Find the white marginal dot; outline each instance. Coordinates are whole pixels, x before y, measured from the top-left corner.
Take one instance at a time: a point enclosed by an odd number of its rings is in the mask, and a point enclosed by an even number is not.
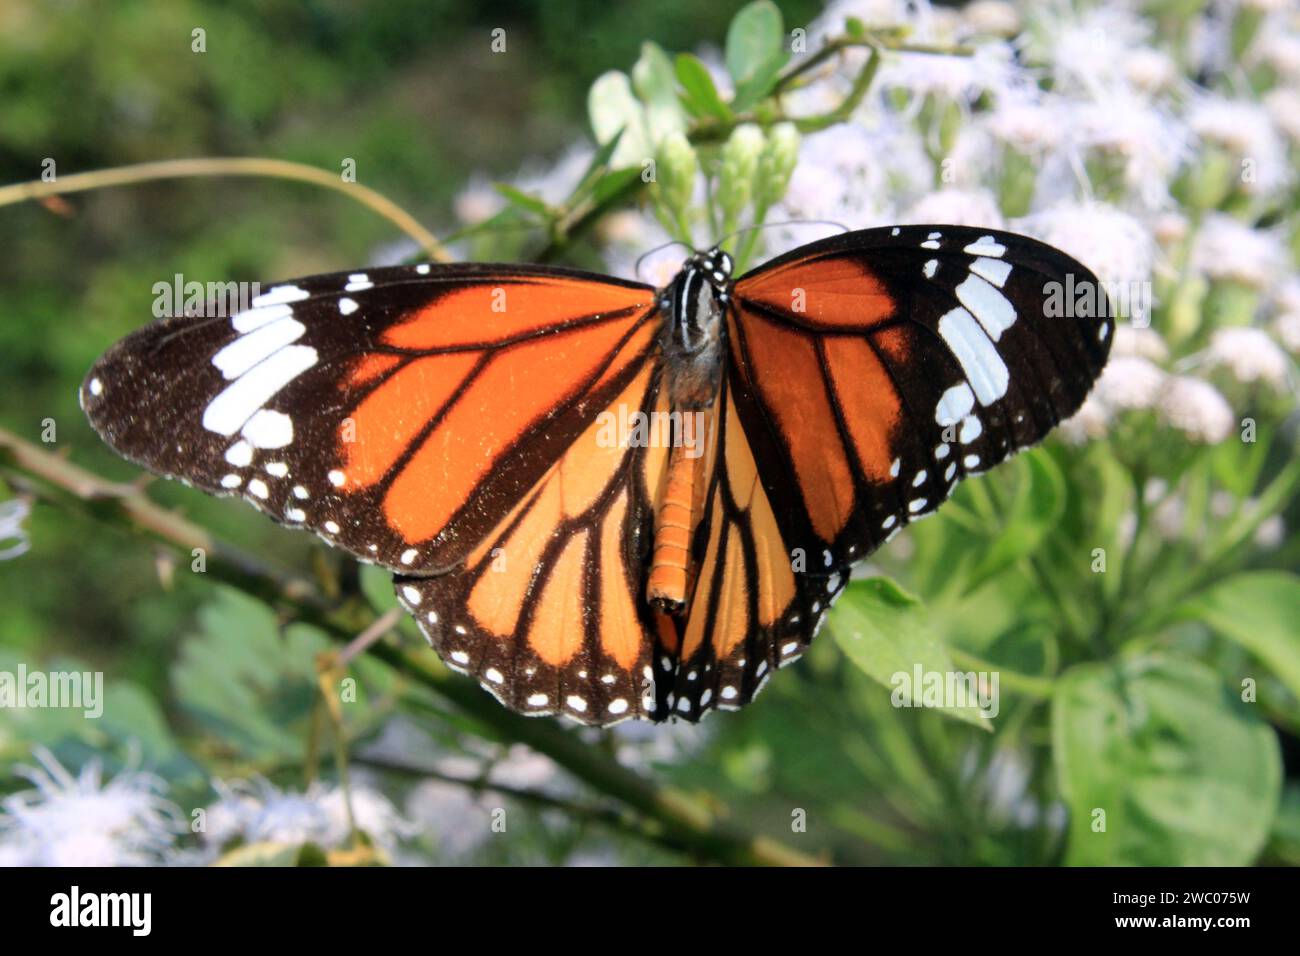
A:
[[[88,388],[91,394],[98,397],[103,391],[103,385],[100,379],[96,377],[89,382]]]
[[[467,634],[467,629],[462,625],[458,624],[453,627],[454,632],[462,636]]]
[[[323,526],[326,531],[332,534],[337,534],[340,529],[338,524],[332,520],[325,521]]]
[[[331,484],[337,487],[342,485],[346,481],[344,473],[341,470],[335,469],[330,471],[329,470],[327,477]]]
[[[225,461],[237,467],[246,467],[252,462],[253,450],[249,442],[240,439],[230,446],[225,453]]]
[[[306,513],[301,509],[294,507],[290,507],[286,509],[285,514],[288,519],[295,522],[302,522],[306,520]]]
[[[439,616],[437,612],[432,610],[427,613],[427,620],[432,624],[436,625],[439,621]]]
[[[402,593],[408,602],[417,606],[422,599],[419,590],[412,586],[407,585],[402,587]]]
[[[504,677],[498,669],[494,668],[490,668],[485,671],[484,676],[490,681],[495,684],[502,684],[504,681]]]
[[[955,461],[949,464],[944,473],[945,480],[951,480],[955,473],[957,465]]]
[[[755,672],[755,677],[760,678],[768,671],[768,664],[766,660],[760,662]]]
[[[893,514],[886,517],[882,523],[882,527],[885,531],[891,528],[896,524],[897,518]]]
[[[948,456],[950,449],[949,445],[945,442],[937,446],[934,453],[935,460],[942,460]]]
[[[1003,287],[1011,269],[1011,265],[1003,260],[988,258],[977,258],[970,264],[970,271],[980,276],[999,288]]]
[[[901,468],[901,459],[895,458],[891,464],[890,471],[890,476],[895,478],[899,475]]]
[[[1108,323],[1103,323],[1100,327],[1098,333],[1098,339],[1100,342],[1104,342],[1108,335],[1110,328]]]
[[[541,693],[536,693],[531,695],[527,699],[527,705],[534,707],[538,707],[545,706],[548,702],[548,695]]]
[[[927,279],[932,279],[937,272],[938,262],[936,259],[929,259],[924,266],[924,274]]]
[[[959,441],[963,444],[969,444],[977,439],[982,433],[982,422],[976,415],[969,415],[963,420],[959,435]]]
[[[629,706],[628,701],[623,698],[617,698],[610,702],[607,709],[612,714],[618,715],[627,711]]]
[[[571,695],[565,700],[569,707],[579,712],[585,712],[587,708],[587,702],[582,697],[575,695]]]
[[[648,665],[646,665],[643,671],[643,675],[645,680],[653,680],[653,675],[652,668]]]
[[[739,695],[736,687],[729,685],[722,688],[720,692],[720,695],[722,699],[730,700],[735,698]]]
[[[830,567],[833,563],[833,556],[830,550],[825,550],[823,556],[824,566]]]
[[[254,478],[249,481],[247,487],[250,494],[262,499],[266,499],[269,494],[269,490],[266,484],[260,478]]]
[[[242,483],[242,478],[239,474],[230,473],[222,477],[221,482],[222,487],[229,489],[233,489],[239,487]]]
[[[963,249],[965,253],[975,256],[993,257],[998,258],[1002,256],[1006,250],[1004,246],[996,242],[993,236],[985,235]]]
[[[428,274],[430,271],[430,264],[420,264],[415,267],[415,271],[419,274],[424,275]]]
[[[909,512],[916,513],[926,508],[927,500],[923,498],[911,500],[908,506]]]
[[[465,665],[469,663],[470,659],[469,654],[462,650],[456,650],[451,653],[451,659],[458,664]]]
[[[411,548],[404,551],[401,555],[399,560],[402,564],[407,565],[411,564],[414,561],[418,554],[417,549]]]
[[[891,236],[898,236],[900,232],[900,227],[893,227],[891,230]]]
[[[661,657],[661,667],[665,670],[672,670],[672,661],[670,657],[666,655]]]
[[[970,469],[979,465],[980,459],[978,455],[970,454],[963,459],[963,464],[965,468]]]
[[[707,705],[712,698],[712,688],[706,688],[703,692],[700,699],[700,704],[702,707]]]
[[[938,323],[939,333],[959,362],[976,397],[982,405],[989,405],[1005,394],[1009,380],[1008,369],[983,328],[965,308],[957,307],[945,314]]]
[[[339,300],[338,305],[339,312],[343,315],[350,315],[360,307],[355,300],[348,297],[344,297]]]
[[[608,685],[616,682],[616,676],[613,674],[606,674],[601,677],[601,682]]]
[[[289,345],[276,352],[231,383],[208,404],[204,411],[202,423],[207,430],[227,436],[233,435],[282,388],[300,374],[317,363],[318,354],[314,348],[301,345]]]
[[[677,710],[684,713],[689,712],[691,708],[691,703],[689,699],[685,697],[678,699]]]
[[[349,275],[347,283],[343,289],[350,292],[363,291],[374,286],[366,273],[355,273]]]
[[[295,485],[292,490],[292,494],[297,498],[301,500],[306,500],[309,498],[309,494],[306,488],[301,485]]]
[[[272,476],[282,478],[288,474],[288,468],[286,463],[277,461],[267,463],[264,467],[266,472]]]
[[[912,487],[918,487],[924,483],[928,473],[924,470],[919,471],[912,483]]]
[[[787,656],[797,651],[799,646],[797,642],[793,641],[787,643],[782,647],[781,651],[783,655]]]

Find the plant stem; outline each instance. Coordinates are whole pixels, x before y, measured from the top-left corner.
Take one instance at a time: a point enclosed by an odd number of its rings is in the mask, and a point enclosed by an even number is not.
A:
[[[0,207],[27,200],[107,187],[137,184],[164,179],[223,176],[244,176],[287,179],[326,187],[345,194],[387,219],[421,246],[432,260],[448,263],[451,259],[436,238],[405,210],[375,190],[355,182],[345,182],[338,173],[290,161],[255,157],[200,157],[143,163],[64,176],[52,181],[36,180],[0,187]]]

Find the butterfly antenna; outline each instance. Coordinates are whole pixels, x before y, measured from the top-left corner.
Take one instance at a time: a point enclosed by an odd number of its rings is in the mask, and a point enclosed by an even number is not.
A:
[[[688,252],[693,251],[687,243],[679,240],[673,240],[648,250],[638,257],[635,263],[634,270],[637,277],[640,278],[641,272],[641,265],[645,259],[663,250],[676,245],[685,248]]]
[[[715,246],[720,247],[729,240],[751,231],[784,226],[807,225],[827,225],[836,227],[843,232],[851,231],[850,227],[837,221],[818,219],[805,219],[801,220],[789,220],[754,224],[738,229],[718,240]]]

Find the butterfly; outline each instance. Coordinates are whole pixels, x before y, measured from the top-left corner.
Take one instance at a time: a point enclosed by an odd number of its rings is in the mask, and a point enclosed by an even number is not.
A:
[[[218,495],[239,495],[275,519],[393,571],[397,596],[447,665],[474,678],[511,710],[605,726],[628,718],[697,720],[710,709],[738,709],[807,648],[855,564],[947,498],[958,483],[1038,441],[1079,407],[1106,362],[1114,322],[1105,309],[1061,309],[1061,289],[1100,288],[1089,270],[1050,245],[1006,232],[953,226],[898,226],[846,233],[800,247],[734,279],[732,258],[719,248],[693,254],[665,288],[561,268],[497,264],[415,265],[318,276],[276,285],[227,318],[184,315],[161,319],[121,340],[96,362],[81,388],[82,406],[103,440],[131,461]]]

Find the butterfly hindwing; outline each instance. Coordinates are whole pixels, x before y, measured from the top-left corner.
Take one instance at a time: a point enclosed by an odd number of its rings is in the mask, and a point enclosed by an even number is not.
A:
[[[507,266],[423,266],[313,277],[274,287],[232,317],[167,317],[125,338],[95,363],[82,389],[82,404],[96,430],[123,456],[216,494],[241,494],[255,506],[288,525],[307,528],[362,558],[401,570],[432,571],[456,565],[565,449],[644,360],[653,348],[653,289],[565,270]]]
[[[581,722],[605,725],[632,717],[663,719],[662,693],[656,694],[655,663],[672,657],[671,649],[658,646],[659,624],[643,596],[651,546],[655,503],[661,495],[667,456],[665,444],[630,440],[635,416],[667,411],[658,366],[643,359],[627,385],[570,445],[456,570],[430,577],[398,576],[395,583],[400,601],[416,618],[429,641],[449,665],[473,677],[510,708],[529,715],[563,713]]]

